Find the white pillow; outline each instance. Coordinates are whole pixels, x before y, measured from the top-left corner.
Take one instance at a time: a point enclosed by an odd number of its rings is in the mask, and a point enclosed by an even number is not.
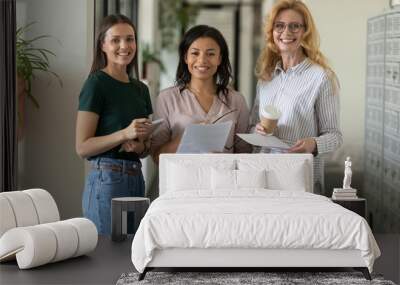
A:
[[[268,171],[268,185],[270,189],[281,190],[305,191],[307,190],[307,184],[306,177],[304,174],[304,164],[302,165],[296,165],[292,168],[284,171],[280,171],[276,169]]]
[[[211,173],[211,189],[214,190],[222,190],[220,189],[229,190],[236,190],[236,170],[229,170],[212,168]]]
[[[266,188],[267,184],[266,177],[266,173],[265,169],[259,170],[231,170],[217,169],[213,168],[211,172],[212,176],[211,183],[211,188],[214,190],[239,190],[242,188]]]
[[[310,182],[308,181],[309,171],[305,162],[304,161],[286,160],[272,160],[268,161],[260,159],[262,160],[238,160],[238,168],[241,170],[245,170],[249,171],[263,168],[266,169],[267,182],[267,186],[266,188],[274,190],[306,191],[308,187],[307,186]]]
[[[212,166],[207,166],[203,163],[199,164],[192,163],[187,161],[177,162],[179,163],[172,162],[168,163],[167,191],[174,191],[197,190],[211,190],[211,174],[213,168],[220,169],[224,169],[224,171],[228,171],[235,168],[234,161],[221,161],[213,163],[212,162]]]
[[[236,175],[237,187],[240,188],[266,188],[267,186],[267,171],[264,169],[260,170],[236,170]]]

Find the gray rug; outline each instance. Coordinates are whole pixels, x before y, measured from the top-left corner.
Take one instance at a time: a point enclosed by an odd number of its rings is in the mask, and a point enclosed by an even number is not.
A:
[[[198,284],[229,285],[244,285],[249,284],[253,285],[257,284],[278,285],[316,284],[333,285],[359,285],[357,284],[396,285],[392,281],[384,280],[382,276],[372,274],[373,281],[366,280],[361,272],[148,272],[144,280],[138,281],[139,273],[134,273],[122,274],[115,285],[133,285],[157,284],[161,285],[165,284],[174,285]]]

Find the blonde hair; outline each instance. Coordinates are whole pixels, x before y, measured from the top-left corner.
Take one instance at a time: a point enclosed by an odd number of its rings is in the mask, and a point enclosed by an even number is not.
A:
[[[328,78],[329,78],[336,87],[338,83],[337,78],[333,70],[329,66],[325,57],[319,49],[319,35],[312,16],[309,10],[305,4],[299,0],[279,0],[273,7],[267,19],[264,29],[266,44],[261,53],[257,61],[256,68],[256,75],[259,79],[268,81],[271,80],[276,65],[281,59],[278,48],[276,46],[273,39],[273,28],[276,18],[280,12],[290,9],[295,11],[302,15],[304,21],[305,31],[302,38],[301,45],[306,56],[313,62],[321,66],[327,72]]]

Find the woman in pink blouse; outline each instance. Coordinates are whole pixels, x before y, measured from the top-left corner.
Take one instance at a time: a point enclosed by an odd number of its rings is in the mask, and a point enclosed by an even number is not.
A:
[[[239,133],[246,133],[248,128],[249,111],[244,98],[240,93],[227,86],[232,78],[228,47],[224,38],[217,29],[204,25],[198,25],[186,32],[179,46],[179,64],[177,69],[175,86],[162,90],[157,98],[154,113],[155,119],[163,118],[164,122],[157,132],[153,135],[151,143],[151,152],[154,160],[158,163],[158,158],[161,153],[175,153],[177,149],[186,126],[195,123],[215,123],[227,121],[232,121],[233,125],[223,152],[233,153],[240,152],[251,152],[251,147],[235,135]]]

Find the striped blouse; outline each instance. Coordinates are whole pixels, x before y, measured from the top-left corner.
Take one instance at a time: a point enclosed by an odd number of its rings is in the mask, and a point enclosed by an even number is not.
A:
[[[313,137],[317,145],[318,154],[314,159],[314,193],[320,194],[324,189],[324,163],[321,154],[331,152],[339,148],[342,143],[342,136],[339,126],[339,97],[335,92],[334,85],[323,68],[307,58],[299,64],[285,71],[281,68],[281,63],[278,63],[275,69],[271,81],[264,81],[260,80],[257,85],[257,92],[255,102],[251,114],[250,127],[254,127],[259,121],[259,109],[266,105],[274,105],[282,114],[278,122],[274,135],[290,145],[294,145],[298,139]],[[269,150],[261,149],[261,153]]]

